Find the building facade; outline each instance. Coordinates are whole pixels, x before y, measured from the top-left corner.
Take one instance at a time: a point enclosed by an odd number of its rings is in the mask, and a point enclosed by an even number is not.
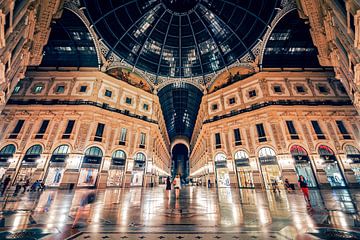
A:
[[[274,182],[283,183],[286,178],[292,183],[296,183],[299,175],[304,175],[311,187],[335,187],[358,186],[360,178],[358,165],[359,161],[359,128],[360,119],[345,90],[340,81],[334,79],[333,72],[262,72],[218,90],[203,97],[191,145],[191,176],[205,184],[209,181],[219,187],[270,188]]]

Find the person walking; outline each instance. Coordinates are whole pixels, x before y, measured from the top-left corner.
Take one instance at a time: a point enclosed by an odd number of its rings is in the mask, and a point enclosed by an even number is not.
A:
[[[303,175],[300,175],[299,178],[298,182],[305,199],[309,207],[311,207],[309,192],[308,185],[306,181],[306,180]]]
[[[30,179],[26,179],[24,182],[23,188],[23,192],[21,193],[25,193],[27,189],[30,185]]]
[[[181,180],[180,175],[176,175],[175,180],[174,178],[173,183],[175,191],[176,198],[180,198],[179,197],[181,186]]]
[[[2,196],[4,194],[11,180],[10,175],[9,175],[4,179],[3,184],[3,188],[1,194]]]
[[[208,179],[208,188],[211,188],[211,181],[212,180]]]
[[[272,184],[273,186],[273,192],[275,193],[277,190],[280,194],[280,190],[276,179],[274,179]]]

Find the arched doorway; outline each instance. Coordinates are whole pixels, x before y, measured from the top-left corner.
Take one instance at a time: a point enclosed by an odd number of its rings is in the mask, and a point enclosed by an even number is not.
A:
[[[144,153],[140,152],[138,152],[135,156],[134,160],[134,164],[132,172],[131,182],[131,186],[138,187],[142,186],[143,184],[145,171],[146,163],[146,157]]]
[[[9,159],[11,159],[13,156],[16,150],[16,148],[14,144],[9,144],[5,146],[0,150],[0,180],[2,179],[10,164]]]
[[[356,146],[350,145],[346,145],[345,147],[345,151],[347,160],[349,163],[353,172],[354,172],[355,178],[357,183],[360,184],[360,150],[355,147]]]
[[[96,183],[96,181],[101,163],[102,162],[103,152],[99,147],[94,146],[89,148],[85,151],[85,153],[81,167],[78,183],[77,185],[80,187],[94,187]]]
[[[189,170],[189,154],[187,146],[184,144],[180,143],[175,145],[172,149],[172,163],[171,174],[173,178],[178,174],[181,176],[181,180],[185,182],[188,182]]]
[[[274,150],[268,147],[264,147],[259,150],[258,156],[264,181],[265,187],[267,189],[272,189],[272,187],[276,180],[277,184],[282,183],[281,175],[281,171],[279,166],[277,160],[276,154]]]
[[[236,152],[234,156],[236,168],[238,175],[239,187],[242,188],[253,188],[254,186],[253,176],[249,160],[249,156],[246,151],[241,150]]]
[[[121,187],[122,185],[125,167],[126,159],[126,153],[122,150],[116,150],[112,155],[111,164],[107,181],[107,186],[112,187]]]
[[[55,187],[59,187],[61,183],[62,178],[64,174],[66,163],[66,159],[68,158],[70,150],[68,145],[59,145],[53,152],[50,161],[50,163],[45,183],[47,185],[45,186]]]
[[[335,155],[332,149],[329,147],[325,145],[320,145],[318,149],[318,153],[323,162],[322,163],[328,181],[331,187],[345,187],[346,185],[343,175],[340,169]]]
[[[17,176],[17,181],[21,180],[25,180],[29,179],[31,183],[32,182],[39,179],[36,179],[35,172],[38,164],[38,160],[39,160],[43,151],[43,149],[41,145],[37,144],[32,146],[26,151],[26,152],[21,163],[21,166]]]
[[[230,187],[230,181],[229,170],[227,162],[227,157],[226,155],[222,153],[218,153],[215,157],[216,178],[217,182],[217,187]]]
[[[295,162],[295,169],[298,176],[303,175],[306,180],[309,187],[316,187],[317,185],[313,170],[311,164],[310,159],[306,150],[302,147],[298,145],[293,145],[290,149],[291,154]]]

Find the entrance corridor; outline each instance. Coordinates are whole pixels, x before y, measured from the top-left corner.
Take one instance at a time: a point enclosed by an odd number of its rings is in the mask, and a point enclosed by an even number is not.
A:
[[[180,239],[308,239],[319,237],[323,239],[343,239],[339,236],[350,237],[345,239],[360,239],[357,230],[359,217],[358,208],[360,201],[360,190],[310,190],[312,208],[308,208],[300,191],[288,193],[283,190],[279,194],[271,191],[248,189],[189,187],[181,188],[180,196],[177,200],[173,191],[168,194],[163,186],[154,188],[135,188],[96,190],[80,189],[72,191],[60,190],[47,190],[43,192],[28,192],[17,197],[9,195],[0,198],[1,204],[1,228],[0,239],[35,239],[43,237],[47,239]]]

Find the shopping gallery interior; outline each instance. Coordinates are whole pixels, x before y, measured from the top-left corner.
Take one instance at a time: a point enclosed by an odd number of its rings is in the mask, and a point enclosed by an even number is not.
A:
[[[298,239],[360,239],[360,216],[357,207],[360,201],[360,2],[356,0],[0,0],[0,239]]]

